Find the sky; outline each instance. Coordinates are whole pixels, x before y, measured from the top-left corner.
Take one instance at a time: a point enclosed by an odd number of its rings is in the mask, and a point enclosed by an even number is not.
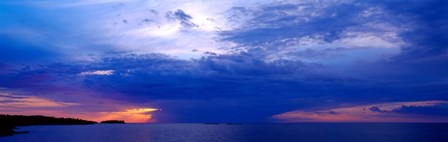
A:
[[[139,123],[204,122],[290,123],[303,122],[448,122],[448,14],[448,1],[441,0],[224,0],[41,0],[23,0],[19,1],[0,1],[0,114],[47,115],[61,117],[73,117],[98,121],[116,119]]]

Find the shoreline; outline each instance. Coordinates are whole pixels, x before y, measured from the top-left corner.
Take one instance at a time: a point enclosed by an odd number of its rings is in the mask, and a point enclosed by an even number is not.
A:
[[[45,116],[38,115],[30,116],[16,115],[0,114],[0,123],[3,124],[7,124],[5,125],[0,125],[0,137],[9,136],[11,136],[17,134],[26,134],[30,132],[26,131],[16,131],[17,127],[20,126],[24,126],[45,125],[84,125],[95,124],[98,122],[72,118],[61,118]]]

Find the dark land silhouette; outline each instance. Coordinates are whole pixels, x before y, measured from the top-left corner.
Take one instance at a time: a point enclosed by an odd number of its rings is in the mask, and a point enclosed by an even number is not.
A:
[[[107,120],[105,121],[101,121],[101,123],[106,124],[123,124],[126,122],[123,120]]]
[[[94,124],[98,122],[85,120],[74,118],[61,118],[45,116],[38,115],[32,116],[14,115],[0,114],[0,136],[7,136],[19,133],[28,133],[26,132],[17,132],[14,130],[17,126],[21,126],[42,125],[81,125]]]

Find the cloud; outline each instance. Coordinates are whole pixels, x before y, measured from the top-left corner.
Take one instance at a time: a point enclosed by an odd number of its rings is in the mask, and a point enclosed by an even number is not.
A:
[[[344,2],[323,2],[321,5],[316,2],[299,2],[295,3],[273,3],[254,8],[238,15],[251,15],[243,25],[235,29],[222,32],[223,40],[237,43],[236,49],[241,50],[254,50],[263,49],[268,58],[298,59],[304,61],[310,61],[309,57],[305,60],[293,53],[298,52],[304,49],[313,49],[344,48],[349,50],[341,50],[336,53],[354,60],[359,56],[349,57],[358,54],[372,54],[372,48],[382,48],[389,47],[390,49],[376,51],[375,56],[369,56],[370,60],[381,59],[384,54],[396,55],[403,43],[397,34],[400,33],[399,26],[389,22],[389,19],[396,18],[380,7],[365,5],[348,4]],[[349,49],[363,47],[367,49],[356,53],[351,53]],[[324,57],[319,56],[315,56],[316,59],[323,58],[318,62],[330,59]],[[341,60],[341,59],[332,57],[331,59]],[[325,53],[325,50],[320,50],[321,53]]]
[[[77,63],[36,65],[19,68],[15,71],[0,73],[0,85],[13,89],[19,89],[43,98],[57,98],[67,100],[77,100],[83,105],[70,110],[77,112],[86,107],[99,108],[88,112],[119,112],[127,108],[160,108],[164,110],[152,115],[152,120],[156,119],[162,122],[178,121],[189,122],[224,120],[233,115],[232,121],[242,121],[236,116],[251,115],[244,118],[244,121],[266,122],[273,115],[296,109],[306,111],[310,108],[317,107],[333,107],[342,104],[377,103],[396,101],[413,101],[433,99],[444,100],[446,91],[446,83],[425,84],[417,83],[407,80],[393,80],[379,79],[375,80],[356,77],[338,76],[326,67],[318,64],[311,64],[298,61],[284,60],[265,61],[256,54],[247,52],[242,52],[238,54],[209,55],[200,59],[185,60],[177,59],[161,54],[136,55],[132,54],[115,54],[111,56]],[[126,106],[111,106],[110,104],[127,102]],[[212,113],[215,117],[199,117]],[[109,102],[108,105],[96,104],[98,102]],[[330,110],[319,113],[332,113],[337,111]],[[84,72],[89,72],[89,75],[79,76]],[[384,111],[384,106],[378,108]],[[114,71],[110,75],[108,71]]]
[[[197,27],[199,26],[194,23],[190,21],[193,17],[192,17],[184,12],[183,10],[179,9],[178,8],[175,12],[169,11],[166,13],[166,18],[167,18],[171,20],[179,20],[181,25],[186,28],[190,28]]]
[[[95,115],[89,116],[88,119],[91,120],[97,121],[112,120],[124,120],[128,123],[134,123],[151,122],[155,122],[158,120],[153,119],[151,113],[155,111],[157,111],[160,109],[150,108],[138,108],[136,109],[129,109],[121,111],[113,112],[99,112]]]
[[[445,106],[431,106],[427,107],[423,106],[403,106],[397,109],[393,110],[393,112],[397,113],[410,114],[425,115],[440,116],[444,116],[448,115],[448,110],[447,105],[443,105]]]
[[[32,92],[16,89],[10,89],[2,88],[0,91],[0,112],[7,114],[32,115],[45,115],[59,117],[73,117],[101,122],[100,121],[113,119],[124,120],[127,122],[134,122],[138,123],[149,122],[154,122],[158,121],[151,116],[154,111],[160,111],[160,109],[152,108],[148,107],[150,104],[143,104],[137,105],[130,103],[117,100],[113,100],[105,98],[100,98],[88,95],[95,95],[95,91],[77,90],[70,90],[66,89],[62,91],[54,92],[48,90],[40,92]],[[62,92],[67,98],[58,97],[58,92]],[[60,101],[66,99],[70,100],[70,102]],[[42,95],[43,92],[48,94]],[[72,96],[74,92],[76,96]],[[74,99],[70,97],[76,97]]]
[[[0,92],[0,110],[5,111],[6,108],[6,110],[17,109],[36,108],[57,107],[67,107],[76,105],[80,105],[76,103],[60,102],[49,100],[48,99],[35,96],[27,96],[15,95],[9,94],[5,92]]]
[[[292,111],[272,116],[275,118],[285,122],[446,122],[446,115],[447,111],[446,106],[448,103],[447,101],[421,101],[419,102],[400,102],[366,105],[346,107],[337,108],[321,110],[312,110],[306,111],[302,110],[296,111]]]
[[[115,70],[99,70],[95,71],[92,71],[82,72],[77,75],[79,75],[83,76],[90,75],[112,75],[114,71]]]
[[[402,32],[400,36],[407,42],[412,43],[407,46],[403,48],[403,52],[402,56],[407,56],[406,60],[407,59],[416,58],[423,58],[442,55],[447,53],[445,43],[446,45],[446,33],[441,31],[446,31],[448,27],[446,23],[448,19],[446,15],[440,14],[448,11],[443,7],[447,6],[447,2],[440,0],[431,0],[426,2],[418,1],[412,1],[408,2],[398,1],[383,1],[378,4],[384,7],[388,10],[393,14],[399,14],[406,17],[403,22],[409,23],[412,29]]]
[[[446,112],[441,105],[429,106],[414,106],[418,102],[433,100],[447,101],[446,92],[448,63],[444,40],[445,17],[444,2],[433,0],[427,2],[351,1],[231,1],[204,1],[200,0],[186,1],[131,1],[119,2],[106,0],[93,2],[83,1],[68,4],[52,1],[18,3],[14,2],[0,2],[0,14],[2,18],[0,35],[0,87],[20,92],[24,95],[59,102],[73,102],[81,105],[68,107],[68,110],[81,114],[108,113],[120,115],[128,110],[139,108],[161,108],[165,110],[153,114],[149,120],[193,122],[214,120],[251,121],[262,122],[271,121],[273,115],[296,110],[294,114],[307,120],[320,120],[324,115],[334,120],[364,120],[360,106],[364,107],[370,120],[378,120],[380,115],[396,120],[411,121],[400,116],[420,117],[423,111],[432,111],[441,116]],[[393,109],[385,109],[384,105],[392,102],[414,102],[414,105],[396,104]],[[18,103],[22,101],[9,97],[1,101],[7,103]],[[54,2],[56,7],[42,6]],[[52,114],[43,110],[34,110],[41,113]],[[29,113],[32,109],[22,111]],[[355,107],[340,107],[346,105]],[[347,109],[357,109],[352,112]]]

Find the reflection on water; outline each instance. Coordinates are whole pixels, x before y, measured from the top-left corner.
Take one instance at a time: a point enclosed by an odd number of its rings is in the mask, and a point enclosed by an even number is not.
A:
[[[28,134],[22,134],[0,138],[0,142],[191,142],[244,142],[248,141],[259,142],[289,142],[331,142],[335,141],[346,142],[425,142],[432,141],[437,142],[448,141],[448,124],[326,124],[252,124],[236,125],[192,124],[102,124],[78,126],[39,126],[23,127],[19,130],[26,130],[31,132]]]

